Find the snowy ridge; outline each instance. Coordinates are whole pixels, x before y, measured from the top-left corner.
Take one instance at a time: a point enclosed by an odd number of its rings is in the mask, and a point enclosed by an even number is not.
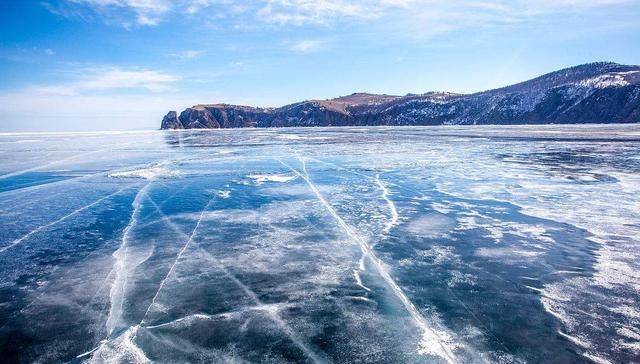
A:
[[[601,88],[626,86],[630,84],[621,75],[617,74],[606,74],[578,82],[577,84],[582,87],[596,88],[603,89]]]
[[[550,73],[530,80],[502,88],[465,95],[443,92],[428,92],[420,95],[410,94],[403,96],[379,95],[359,93],[327,100],[310,100],[270,109],[231,105],[200,105],[185,109],[180,115],[171,110],[163,119],[161,128],[168,129],[259,127],[346,126],[377,125],[429,125],[524,124],[627,123],[640,122],[640,110],[638,92],[640,88],[640,66],[633,66],[602,62],[577,66]]]

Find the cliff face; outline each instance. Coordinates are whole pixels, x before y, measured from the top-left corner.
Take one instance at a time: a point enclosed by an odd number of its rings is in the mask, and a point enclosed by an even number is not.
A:
[[[161,129],[184,129],[184,125],[182,124],[178,118],[177,113],[174,111],[170,111],[163,119],[161,123]]]
[[[630,66],[611,63],[593,63],[570,68],[547,74],[529,81],[498,89],[467,95],[433,92],[420,95],[395,96],[358,93],[330,100],[311,100],[276,108],[259,108],[224,104],[200,105],[185,109],[179,116],[173,111],[169,112],[162,121],[161,129],[268,127],[334,126],[391,125],[434,125],[451,124],[466,125],[489,124],[608,123],[631,123],[640,122],[640,66]]]

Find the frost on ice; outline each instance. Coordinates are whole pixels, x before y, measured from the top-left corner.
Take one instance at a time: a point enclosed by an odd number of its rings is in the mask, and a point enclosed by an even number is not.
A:
[[[640,133],[638,126],[540,126],[532,127],[364,128],[268,130],[216,133],[201,131],[46,136],[0,135],[0,150],[6,157],[0,176],[0,338],[2,359],[11,362],[247,362],[316,363],[389,362],[418,363],[500,363],[633,362],[640,358],[640,313],[639,186],[640,156],[635,139]],[[603,87],[617,87],[615,78],[592,81]],[[70,140],[85,150],[69,150]]]

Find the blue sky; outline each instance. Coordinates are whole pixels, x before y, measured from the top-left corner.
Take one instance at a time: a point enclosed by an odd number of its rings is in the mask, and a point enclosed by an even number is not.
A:
[[[510,84],[564,67],[603,60],[640,65],[640,0],[447,0],[246,0],[62,0],[24,1],[0,0],[0,131],[156,129],[163,115],[170,109],[182,109],[197,103],[225,102],[263,106],[277,106],[306,99],[329,98],[360,91],[395,94],[417,93],[438,90],[468,93]]]

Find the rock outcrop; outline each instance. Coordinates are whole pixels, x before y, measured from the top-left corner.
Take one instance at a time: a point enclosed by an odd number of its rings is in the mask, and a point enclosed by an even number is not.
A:
[[[169,111],[165,116],[162,121],[161,125],[161,129],[184,129],[184,125],[182,124],[178,118],[177,112],[175,111]]]
[[[305,101],[277,108],[261,108],[224,104],[198,105],[184,110],[179,116],[173,111],[169,112],[162,121],[161,129],[268,127],[336,126],[391,125],[443,125],[516,124],[635,123],[640,122],[640,67],[601,62],[582,65],[550,73],[531,80],[503,88],[467,95],[442,92],[431,92],[419,95],[394,96],[358,93],[329,100],[315,100]]]

